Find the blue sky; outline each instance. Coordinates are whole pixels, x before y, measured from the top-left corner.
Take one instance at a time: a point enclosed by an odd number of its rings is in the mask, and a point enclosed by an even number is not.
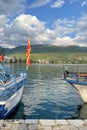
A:
[[[26,45],[27,43],[28,36],[29,36],[31,40],[31,44],[46,44],[60,46],[74,45],[83,46],[87,46],[87,0],[14,0],[16,1],[10,0],[0,0],[0,45],[4,47],[8,47],[11,48],[20,45]]]

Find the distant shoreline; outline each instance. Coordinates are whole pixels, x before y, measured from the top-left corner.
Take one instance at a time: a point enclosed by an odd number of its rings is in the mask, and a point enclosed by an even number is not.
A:
[[[51,64],[49,63],[54,64],[87,64],[87,53],[71,53],[69,52],[63,53],[57,52],[59,53],[31,53],[30,60],[31,58],[31,63],[47,64]],[[5,59],[5,62],[10,63],[26,63],[26,57],[25,53],[13,53],[15,54],[10,54],[6,56],[9,58]]]

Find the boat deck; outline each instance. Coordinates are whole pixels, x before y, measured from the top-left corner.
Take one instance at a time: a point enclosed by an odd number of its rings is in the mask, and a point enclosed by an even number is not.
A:
[[[64,74],[64,79],[75,81],[80,82],[87,82],[87,73],[79,72],[73,72],[65,71]]]
[[[4,83],[0,84],[0,102],[8,100],[11,96],[15,94],[16,92],[17,91],[22,87],[24,86],[24,80],[23,79],[27,78],[21,75],[20,76],[16,78],[14,77],[13,77],[8,81],[3,84]]]

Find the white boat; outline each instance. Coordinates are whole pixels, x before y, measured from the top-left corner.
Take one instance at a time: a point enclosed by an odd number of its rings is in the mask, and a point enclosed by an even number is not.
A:
[[[20,75],[17,75],[13,76],[15,75],[10,75],[6,70],[3,63],[1,61],[0,64],[0,119],[5,119],[8,115],[12,114],[11,113],[16,107],[19,103],[21,99],[24,86],[24,81],[27,77],[27,72],[22,72],[18,74]]]
[[[84,102],[87,103],[87,73],[85,72],[71,72],[67,70],[65,70],[64,73],[64,80],[71,84],[74,88],[75,86],[75,88],[78,92]]]

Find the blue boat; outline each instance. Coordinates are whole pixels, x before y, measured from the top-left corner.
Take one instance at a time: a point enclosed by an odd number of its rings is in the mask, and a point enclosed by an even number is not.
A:
[[[75,86],[76,91],[77,90],[81,97],[84,102],[87,103],[87,73],[85,72],[71,72],[67,70],[65,70],[64,73],[64,80],[71,84],[74,88]]]
[[[16,107],[19,103],[21,99],[24,86],[24,82],[27,77],[27,73],[25,72],[20,72],[19,74],[15,75],[11,75],[9,71],[8,72],[8,68],[7,70],[5,66],[0,60],[0,119],[4,119],[8,117],[7,116],[11,114],[11,113]]]

